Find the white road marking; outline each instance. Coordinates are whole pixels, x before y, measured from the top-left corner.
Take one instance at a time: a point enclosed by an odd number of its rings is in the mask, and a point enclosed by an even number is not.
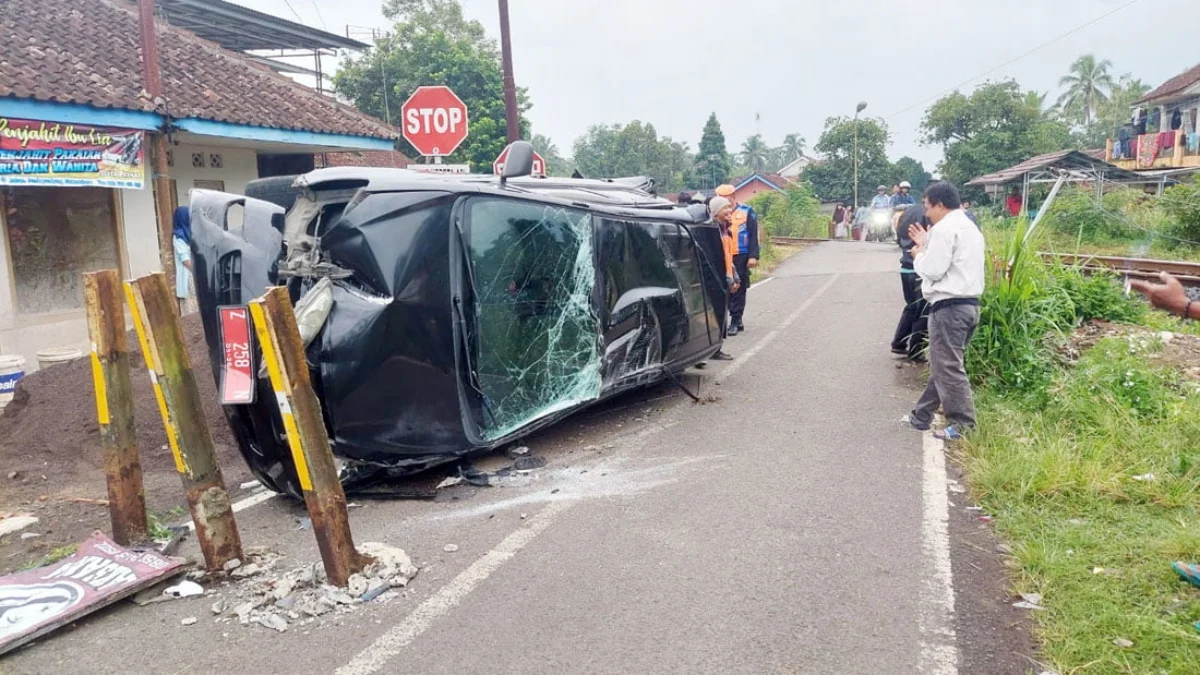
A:
[[[273,498],[278,496],[278,493],[264,489],[264,490],[246,498],[233,503],[231,507],[233,512],[237,513],[249,508],[265,502]],[[194,523],[191,519],[182,525],[190,531],[194,530]]]
[[[797,320],[821,296],[840,278],[841,274],[835,274],[777,327],[769,332],[752,347],[723,369],[714,380],[715,384],[721,384],[740,369],[744,364],[768,345],[784,330]]]
[[[760,287],[774,280],[777,277],[771,276],[761,281],[753,283],[747,290],[752,290]]]
[[[922,635],[919,672],[937,675],[956,675],[958,671],[956,637],[954,626],[955,601],[948,529],[949,504],[943,442],[928,431],[923,433],[923,482],[922,548],[931,572],[923,581],[920,626]]]
[[[391,658],[397,655],[430,627],[434,621],[450,612],[475,588],[532,541],[570,506],[570,502],[552,502],[531,518],[526,526],[511,533],[494,548],[476,561],[435,594],[424,601],[400,623],[379,638],[350,662],[336,671],[337,675],[367,675],[382,670]]]

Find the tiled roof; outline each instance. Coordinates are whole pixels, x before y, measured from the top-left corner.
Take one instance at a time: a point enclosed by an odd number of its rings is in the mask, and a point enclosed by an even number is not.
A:
[[[398,151],[348,151],[322,153],[317,156],[319,168],[342,167],[406,168],[410,164],[410,160],[402,153]]]
[[[142,89],[138,22],[135,4],[124,0],[0,0],[0,96],[89,105],[94,107],[154,111],[154,106]],[[397,138],[397,131],[378,120],[320,94],[184,30],[158,22],[161,80],[169,114],[175,118],[197,118],[245,125],[379,138]]]
[[[1170,79],[1135,102],[1135,104],[1140,104],[1155,100],[1172,96],[1181,93],[1190,87],[1200,82],[1200,63],[1185,72]]]
[[[794,181],[779,174],[765,173],[756,173],[748,176],[736,179],[732,184],[739,189],[746,184],[755,179],[762,181],[778,189],[783,190]]]

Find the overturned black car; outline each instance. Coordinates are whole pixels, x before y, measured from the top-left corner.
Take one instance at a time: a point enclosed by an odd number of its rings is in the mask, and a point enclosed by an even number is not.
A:
[[[645,190],[643,180],[546,179],[424,174],[400,169],[321,169],[299,177],[271,202],[231,194],[196,190],[191,199],[193,270],[197,297],[218,385],[230,374],[220,307],[243,305],[274,285],[286,285],[294,302],[314,385],[336,455],[344,461],[344,482],[416,471],[502,445],[613,395],[660,381],[712,356],[721,346],[727,298],[720,234],[704,214],[682,210]],[[269,488],[298,497],[300,493],[277,405],[257,352],[252,347],[248,379],[252,402],[225,406],[228,419],[250,468]]]

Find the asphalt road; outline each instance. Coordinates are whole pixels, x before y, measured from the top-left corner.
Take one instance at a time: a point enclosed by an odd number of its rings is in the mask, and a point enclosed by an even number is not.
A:
[[[712,365],[703,380],[688,378],[707,401],[697,405],[668,385],[627,397],[563,423],[528,442],[550,465],[532,476],[495,488],[455,487],[436,502],[372,502],[350,513],[357,541],[385,541],[405,548],[423,569],[404,597],[282,633],[214,621],[208,610],[212,597],[137,607],[125,603],[0,661],[0,672],[187,672],[489,673],[810,672],[818,673],[1007,672],[1006,667],[962,667],[975,662],[958,645],[948,520],[952,508],[940,446],[897,423],[911,404],[919,371],[896,368],[886,348],[902,304],[893,246],[831,243],[811,247],[784,264],[769,282],[751,290],[746,332],[726,343],[736,362]],[[311,532],[295,528],[301,509],[275,498],[238,514],[244,542],[283,551],[294,562],[318,559]],[[180,620],[195,616],[200,622],[184,628]],[[986,625],[979,635],[1004,635]]]

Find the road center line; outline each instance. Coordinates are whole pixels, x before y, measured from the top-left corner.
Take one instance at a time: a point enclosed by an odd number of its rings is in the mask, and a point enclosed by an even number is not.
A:
[[[797,320],[820,297],[840,278],[841,274],[835,274],[782,322],[779,326],[772,330],[747,351],[722,370],[714,380],[715,384],[721,384],[735,373],[748,361],[768,345],[784,330]]]
[[[774,280],[777,277],[771,276],[766,278],[761,281],[753,283],[747,290],[753,290],[762,286]]]
[[[949,504],[943,442],[927,430],[922,436],[923,462],[923,482],[922,547],[930,572],[924,579],[922,597],[920,627],[922,631],[919,672],[937,675],[954,675],[958,674],[956,638],[954,627],[955,600],[948,529]]]
[[[450,612],[475,588],[532,541],[572,504],[568,502],[552,502],[529,520],[527,525],[511,533],[494,548],[476,561],[435,594],[424,601],[400,623],[379,638],[347,664],[336,671],[337,675],[366,675],[380,671],[392,657],[397,655],[430,627],[434,621]]]

